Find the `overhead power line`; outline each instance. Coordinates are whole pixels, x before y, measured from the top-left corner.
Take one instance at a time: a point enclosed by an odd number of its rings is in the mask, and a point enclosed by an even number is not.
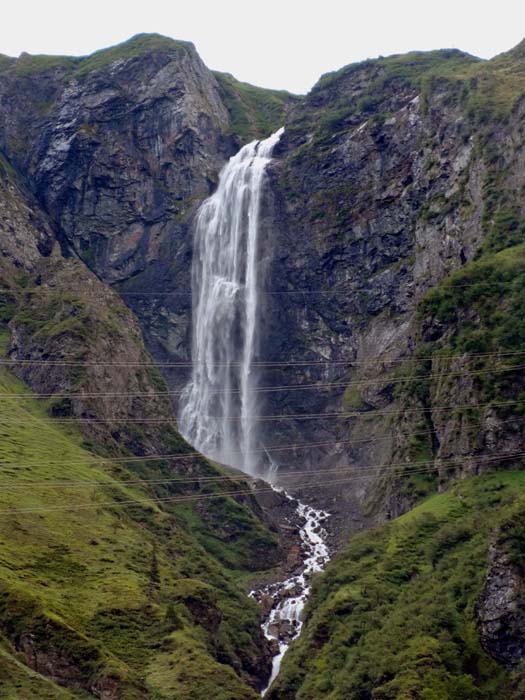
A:
[[[308,420],[320,418],[326,419],[333,418],[362,418],[369,419],[378,416],[396,416],[401,414],[422,413],[434,413],[439,411],[472,410],[483,408],[492,408],[515,407],[525,405],[525,400],[517,401],[510,401],[501,402],[491,402],[483,404],[451,404],[426,408],[422,406],[415,408],[401,408],[393,410],[378,410],[343,412],[330,412],[294,414],[258,415],[250,416],[254,421],[296,420]],[[140,419],[134,419],[125,416],[121,417],[87,418],[65,418],[45,416],[43,420],[47,420],[52,424],[93,424],[118,423],[148,425],[177,425],[176,417],[161,419],[152,418]],[[0,417],[0,423],[16,425],[35,425],[37,419],[23,420]],[[248,416],[217,416],[203,414],[203,417],[234,421],[243,420]],[[42,425],[41,421],[37,424]]]
[[[256,387],[248,392],[253,393],[271,393],[285,391],[292,391],[312,389],[345,388],[356,386],[370,386],[378,384],[384,384],[389,385],[431,379],[439,379],[453,377],[475,376],[503,372],[511,372],[524,369],[525,365],[508,365],[479,370],[409,376],[393,378],[381,378],[358,380],[347,382],[315,383],[307,384],[294,384]],[[112,397],[137,397],[148,398],[172,396],[181,396],[186,390],[175,390],[173,391],[151,392],[86,392],[64,393],[59,392],[53,393],[14,393],[2,392],[0,396],[7,398],[38,398],[42,399],[53,398],[69,398],[82,399]],[[235,395],[243,392],[239,389],[226,392],[219,390],[210,392],[210,395]]]
[[[236,479],[264,479],[263,475],[258,476],[245,473],[237,476],[225,475],[196,477],[191,479],[176,477],[157,479],[115,480],[110,477],[105,481],[98,480],[70,481],[58,481],[44,480],[40,481],[9,479],[2,479],[1,482],[6,488],[25,489],[29,486],[44,486],[54,488],[70,488],[90,486],[143,486],[173,484],[177,485],[212,484],[228,483]],[[293,479],[300,475],[324,475],[350,472],[359,474],[373,470],[395,470],[400,467],[408,470],[412,474],[412,469],[424,466],[436,469],[436,460],[441,465],[448,466],[463,462],[473,456],[477,457],[477,463],[487,463],[498,462],[504,459],[516,458],[525,456],[525,451],[510,453],[505,453],[483,457],[478,457],[474,455],[460,455],[456,457],[444,458],[435,458],[431,460],[409,461],[382,463],[367,465],[342,465],[333,468],[319,469],[312,469],[284,470],[279,472],[279,482],[283,479]]]
[[[358,292],[372,293],[376,290],[370,286],[360,287],[353,287],[348,281],[344,281],[329,289],[277,289],[259,290],[257,294],[269,296],[299,296],[347,294]],[[195,295],[194,290],[150,291],[131,291],[119,290],[115,287],[109,288],[122,297],[136,297],[140,298],[161,297],[191,297]],[[466,289],[470,288],[501,289],[501,283],[492,283],[483,281],[471,283],[456,283],[448,276],[426,291],[430,291],[442,284],[452,289]],[[33,294],[40,295],[44,293],[56,294],[58,290],[51,287],[42,287],[20,290],[21,294]],[[102,294],[91,294],[87,292],[78,292],[79,297],[88,298],[108,298]],[[16,294],[19,290],[7,290],[8,294]],[[245,288],[239,287],[238,292],[242,293]],[[410,283],[415,284],[416,280],[410,279]]]
[[[198,451],[183,453],[163,453],[115,458],[94,456],[83,460],[49,461],[34,463],[12,463],[0,460],[0,466],[7,469],[30,469],[42,467],[48,468],[77,465],[86,468],[96,465],[107,466],[105,465],[167,461],[171,462],[184,461],[194,458],[204,458],[214,462],[213,458],[208,458]],[[266,454],[270,451],[275,452],[292,451],[308,449],[315,447],[333,447],[343,445],[351,446],[393,439],[391,433],[384,433],[365,438],[344,440],[334,438],[326,441],[291,443],[269,445],[246,452],[239,450],[230,452],[231,457],[237,456],[259,454]],[[98,483],[89,480],[65,481],[65,480],[53,482],[46,480],[39,482],[32,480],[24,480],[24,484],[51,483],[74,483],[83,484]],[[509,419],[499,422],[497,426],[520,423],[525,421],[525,416]],[[435,430],[426,430],[422,431],[410,431],[410,436],[429,436],[434,434]],[[122,484],[152,482],[145,477],[138,480],[122,480],[117,482]],[[214,476],[200,476],[197,481],[214,480],[220,477]],[[483,421],[469,421],[469,425],[481,425]],[[220,478],[228,479],[235,478],[232,474]],[[113,479],[111,483],[116,483]]]
[[[504,358],[525,355],[525,351],[507,351],[501,350],[484,353],[468,353],[448,355],[437,354],[426,356],[413,355],[406,357],[389,358],[385,357],[377,357],[372,359],[362,360],[351,359],[343,360],[264,361],[253,361],[250,366],[260,368],[305,367],[328,366],[346,366],[350,368],[354,366],[375,366],[388,364],[413,363],[425,361],[460,360],[465,361],[495,358],[503,359]],[[0,358],[0,366],[11,367],[15,365],[22,367],[27,366],[60,367],[97,367],[166,368],[191,368],[195,365],[192,361],[168,362],[89,362],[61,360],[49,360],[5,358]],[[228,366],[241,366],[240,361],[225,363],[206,363],[207,366],[219,367]]]
[[[179,503],[216,498],[223,498],[227,496],[256,495],[261,493],[274,492],[275,488],[261,489],[255,490],[251,488],[247,490],[224,491],[218,493],[194,494],[163,497],[145,500],[141,499],[135,499],[123,501],[114,501],[69,505],[35,508],[6,510],[0,511],[0,515],[14,516],[20,514],[62,511],[76,511],[88,509],[96,509],[110,507],[121,507],[131,505],[139,505],[151,507],[160,503]],[[349,478],[329,481],[325,479],[320,482],[304,484],[300,485],[301,490],[323,486],[330,486],[373,478],[377,475],[373,474],[362,474]],[[524,452],[495,457],[492,461],[504,461],[525,454]],[[409,471],[407,475],[419,473],[428,473],[428,469]],[[479,465],[485,463],[479,459],[473,463]],[[472,456],[466,455],[461,459],[466,460]],[[436,466],[432,465],[433,472]]]

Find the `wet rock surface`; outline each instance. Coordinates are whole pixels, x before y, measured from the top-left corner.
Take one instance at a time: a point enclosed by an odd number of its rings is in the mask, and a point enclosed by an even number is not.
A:
[[[323,570],[330,557],[329,549],[326,543],[327,533],[324,526],[329,517],[329,513],[314,508],[301,502],[296,501],[278,488],[275,492],[295,506],[296,519],[301,546],[294,546],[294,568],[286,578],[274,581],[252,591],[249,595],[260,603],[262,614],[262,628],[267,639],[270,643],[273,655],[272,671],[267,687],[268,689],[279,672],[281,661],[289,645],[300,634],[303,622],[302,615],[310,590],[310,583],[312,575]]]
[[[388,61],[368,61],[324,77],[310,94],[281,112],[286,129],[271,166],[269,186],[264,194],[259,256],[268,291],[262,303],[260,358],[275,365],[260,371],[259,384],[286,388],[266,394],[262,410],[270,415],[313,415],[313,419],[268,421],[262,426],[268,446],[298,445],[283,456],[277,448],[271,456],[290,472],[283,484],[302,489],[304,498],[333,512],[332,528],[339,536],[404,512],[415,502],[393,481],[385,478],[379,494],[377,477],[360,473],[361,468],[379,464],[380,475],[403,449],[406,434],[429,416],[405,416],[391,431],[389,419],[369,416],[365,428],[361,414],[400,408],[391,379],[392,361],[409,358],[418,340],[417,304],[425,292],[451,272],[472,261],[483,242],[485,198],[489,164],[479,131],[447,80],[439,80],[423,91],[421,78],[429,68],[457,65],[466,70],[478,60],[454,50],[400,58],[400,73],[388,74]],[[192,221],[199,204],[215,189],[220,168],[241,144],[221,80],[205,67],[191,43],[141,38],[130,41],[123,56],[113,54],[83,63],[67,58],[35,71],[28,56],[6,62],[0,74],[0,148],[28,182],[33,194],[56,226],[62,248],[81,257],[102,280],[115,285],[138,318],[148,346],[174,392],[186,384],[188,374],[190,354]],[[523,105],[518,105],[507,121],[495,123],[490,138],[511,199],[525,184],[520,152]],[[435,457],[491,451],[483,430],[475,436],[456,419],[431,416]],[[476,388],[467,382],[451,383],[444,393],[470,403]],[[445,342],[452,329],[429,320],[422,336]],[[445,486],[456,473],[436,465],[436,472]],[[317,471],[330,467],[345,471],[321,480]],[[520,438],[499,424],[498,435],[512,442]],[[473,473],[475,466],[467,462],[457,474]],[[311,387],[300,391],[286,389],[301,384]]]
[[[488,558],[489,569],[484,587],[477,609],[477,616],[482,645],[491,656],[508,666],[514,666],[525,658],[525,579],[520,571],[512,565],[506,552],[494,543],[490,548]]]

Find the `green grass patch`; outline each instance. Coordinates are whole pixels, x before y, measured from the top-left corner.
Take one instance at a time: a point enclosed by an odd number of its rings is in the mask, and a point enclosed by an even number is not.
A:
[[[0,71],[7,70],[13,70],[18,77],[32,76],[41,73],[61,69],[78,78],[82,78],[90,73],[101,70],[118,61],[125,61],[157,51],[163,51],[178,54],[192,49],[192,45],[188,42],[174,40],[168,37],[152,33],[143,33],[135,36],[126,41],[114,46],[97,51],[87,56],[67,56],[33,55],[24,53],[17,59],[13,59],[6,56],[0,56]]]
[[[280,127],[284,125],[286,108],[296,99],[292,94],[285,91],[272,90],[258,87],[238,81],[232,76],[225,73],[215,72],[214,74],[218,82],[221,95],[230,115],[230,131],[237,136],[243,144],[255,139],[265,138]]]
[[[469,264],[449,277],[427,295],[420,306],[421,319],[433,319],[448,329],[445,346],[440,340],[431,348],[438,358],[439,353],[519,353],[525,346],[525,245],[519,245],[494,253],[486,254],[478,260]],[[503,399],[521,401],[525,399],[522,371],[518,368],[524,362],[521,356],[511,354],[498,360],[491,358],[479,358],[472,369],[481,373],[473,380],[484,402]],[[503,372],[496,370],[501,365],[510,368]]]
[[[192,45],[188,42],[179,41],[154,33],[141,33],[126,41],[115,46],[100,50],[86,57],[81,57],[78,61],[75,73],[77,77],[82,77],[94,71],[100,70],[117,61],[125,61],[156,51],[167,51],[173,54],[185,53],[192,49]]]
[[[432,496],[408,513],[391,523],[354,537],[343,551],[315,581],[308,607],[304,634],[285,657],[281,675],[269,698],[311,700],[321,697],[331,700],[346,698],[371,698],[385,700],[405,698],[435,698],[441,700],[508,700],[506,672],[482,650],[476,629],[475,607],[485,579],[488,547],[496,532],[501,546],[514,553],[522,552],[523,536],[522,520],[525,504],[525,472],[491,474],[459,482],[447,493]]]
[[[24,633],[32,635],[36,645],[63,660],[73,675],[62,684],[76,683],[87,688],[99,678],[116,677],[123,700],[144,697],[147,688],[154,698],[195,698],[196,689],[206,688],[210,698],[256,698],[246,681],[258,652],[255,639],[258,632],[259,611],[223,564],[234,566],[243,571],[250,550],[257,552],[258,543],[272,551],[276,544],[247,509],[228,498],[218,499],[215,507],[195,509],[191,522],[159,508],[147,487],[116,482],[138,478],[124,466],[115,467],[84,448],[82,437],[52,421],[25,385],[5,371],[0,372],[0,633],[6,639],[0,659],[2,697],[29,697],[36,687],[42,698],[91,698],[88,691],[60,689],[32,672],[25,656],[14,651]],[[130,507],[107,507],[111,503],[140,499],[141,503]],[[186,641],[182,648],[173,643],[178,634]],[[221,678],[221,687],[213,693],[212,681]],[[206,530],[219,524],[223,534]],[[188,534],[190,524],[198,529],[198,534]],[[202,546],[216,539],[220,547]],[[8,394],[27,394],[26,399],[14,398]],[[174,447],[186,445],[174,436]],[[181,648],[195,651],[178,655]]]

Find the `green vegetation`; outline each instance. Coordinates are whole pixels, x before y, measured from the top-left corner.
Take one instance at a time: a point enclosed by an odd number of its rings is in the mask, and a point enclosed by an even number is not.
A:
[[[204,548],[232,571],[250,570],[255,571],[260,568],[261,561],[266,560],[275,546],[275,538],[261,525],[250,511],[232,499],[224,497],[210,500],[205,513],[194,505],[177,508],[177,514],[181,519],[187,530],[193,534]],[[219,492],[215,486],[202,487],[202,493]],[[228,543],[235,538],[236,545],[233,549]]]
[[[8,394],[28,394],[28,388],[3,370],[0,375],[0,464],[0,696],[8,698],[89,698],[97,694],[94,689],[106,683],[117,682],[124,700],[145,697],[165,698],[234,700],[257,697],[246,682],[259,654],[255,641],[259,618],[258,608],[236,584],[232,574],[198,542],[199,538],[220,541],[219,558],[234,566],[242,566],[247,548],[256,551],[260,540],[269,536],[248,510],[226,496],[217,500],[218,506],[172,506],[170,514],[157,505],[146,485],[121,483],[137,479],[136,474],[93,455],[82,447],[82,438],[52,422],[41,405],[30,397],[22,400]],[[27,657],[18,651],[29,636],[42,659],[49,658],[62,675],[63,691],[27,667]],[[230,529],[227,540],[206,529],[219,518],[222,529]],[[199,536],[189,535],[184,525],[190,511]],[[135,505],[117,505],[130,500],[140,502]]]
[[[429,700],[516,700],[522,695],[514,694],[509,675],[481,649],[475,621],[475,607],[484,583],[489,542],[494,538],[522,565],[523,519],[525,511],[525,472],[493,474],[456,483],[447,493],[433,496],[410,512],[391,523],[354,537],[344,550],[315,581],[308,607],[304,634],[284,659],[282,673],[270,697],[281,700],[358,700],[396,700],[418,698]]]
[[[509,121],[516,107],[525,94],[525,63],[520,51],[516,49],[489,61],[483,61],[457,50],[418,52],[369,60],[347,66],[323,76],[306,99],[303,107],[299,107],[287,129],[290,135],[301,139],[307,132],[311,137],[293,154],[296,162],[311,160],[317,162],[329,152],[339,136],[356,128],[366,122],[372,133],[412,97],[421,96],[423,116],[427,115],[434,97],[442,105],[459,107],[465,116],[465,122],[459,126],[466,141],[474,133],[485,151],[496,151],[495,130]],[[501,163],[494,162],[489,170],[487,186],[501,199]],[[509,193],[502,205],[506,209],[513,206],[513,193]],[[487,224],[497,213],[496,208],[487,209]],[[441,212],[441,206],[437,212],[427,209],[426,216],[435,216]]]
[[[469,76],[468,87],[468,100],[467,105],[469,116],[478,124],[485,124],[507,122],[514,108],[522,97],[524,92],[525,64],[522,53],[523,42],[512,50],[483,63]]]
[[[216,72],[214,74],[219,84],[221,96],[228,110],[231,122],[230,126],[231,132],[237,136],[242,143],[246,143],[252,140],[266,137],[284,125],[286,110],[297,98],[285,91],[280,91],[261,88],[237,81],[232,75]]]
[[[343,394],[342,401],[342,406],[345,411],[362,407],[363,403],[363,399],[360,391],[358,387],[356,386],[349,385],[345,390]]]
[[[0,71],[1,71],[10,66],[16,59],[13,58],[2,54],[0,54]]]
[[[525,245],[519,245],[485,257],[466,266],[449,277],[428,294],[421,307],[422,314],[431,314],[440,322],[450,323],[463,321],[450,341],[453,349],[466,352],[516,351],[522,349],[525,341]],[[472,317],[472,322],[465,325],[465,317],[467,313]]]
[[[445,49],[425,52],[417,51],[375,59],[370,59],[345,66],[336,71],[323,75],[315,86],[314,91],[329,87],[338,81],[359,72],[364,68],[375,67],[382,73],[380,80],[376,85],[387,85],[389,81],[399,79],[412,85],[418,85],[421,78],[437,71],[447,70],[452,74],[469,64],[482,62],[480,60],[457,49]]]
[[[437,359],[439,354],[462,353],[502,353],[499,359],[494,357],[478,358],[472,365],[472,369],[480,374],[474,378],[474,385],[479,393],[480,402],[485,403],[492,400],[515,400],[519,404],[511,410],[522,413],[525,407],[525,389],[522,379],[523,357],[518,354],[525,346],[525,245],[519,245],[494,253],[487,254],[453,274],[428,294],[421,306],[421,316],[444,325],[449,331],[443,335],[443,339],[431,348]],[[509,369],[504,371],[497,369],[502,366]]]
[[[517,206],[501,206],[499,202],[492,199],[492,190],[485,196],[485,202],[486,206],[484,218],[484,223],[487,233],[484,243],[484,251],[498,251],[508,247],[521,244],[525,242],[525,222],[522,218],[520,210]],[[498,199],[502,196],[500,191]]]
[[[24,53],[16,60],[6,56],[0,56],[0,71],[7,70],[14,70],[17,76],[22,77],[58,69],[62,69],[73,74],[77,77],[81,78],[94,71],[102,69],[116,61],[124,61],[155,51],[168,51],[175,53],[182,51],[186,52],[192,49],[192,43],[174,40],[168,37],[153,33],[151,34],[139,34],[118,45],[97,51],[88,56],[64,56],[32,55]]]
[[[64,56],[32,55],[24,53],[12,64],[0,65],[0,69],[12,67],[18,77],[30,76],[36,73],[51,71],[57,69],[64,69],[67,71],[71,70],[81,59],[74,57]]]
[[[99,70],[118,60],[124,61],[155,51],[168,51],[172,53],[187,52],[194,47],[190,42],[177,41],[159,34],[152,34],[144,33],[139,34],[124,42],[115,46],[97,51],[89,56],[78,59],[78,65],[76,69],[76,75],[81,77],[93,71]]]
[[[14,295],[10,291],[6,290],[0,290],[0,324],[4,324],[9,322],[13,316],[15,311],[16,305],[16,301]]]
[[[376,124],[381,124],[398,106],[399,95],[405,93],[422,94],[424,98],[429,91],[434,79],[454,78],[462,71],[467,71],[481,63],[478,59],[456,50],[416,52],[361,62],[344,67],[337,71],[322,76],[307,99],[307,107],[302,118],[295,119],[290,129],[294,132],[314,131],[314,137],[305,149],[309,152],[314,148],[328,147],[331,138],[370,119]],[[356,95],[350,101],[343,86],[346,81],[363,72],[363,79]],[[326,99],[326,92],[331,96]]]
[[[472,123],[481,125],[507,118],[524,93],[524,79],[525,69],[522,61],[512,51],[489,61],[483,61],[457,50],[442,50],[426,52],[414,52],[351,65],[321,78],[314,91],[329,88],[338,82],[365,68],[372,68],[372,78],[361,97],[356,109],[363,114],[376,112],[392,87],[413,88],[420,92],[426,104],[434,89],[446,89],[448,103],[457,102],[463,106]]]

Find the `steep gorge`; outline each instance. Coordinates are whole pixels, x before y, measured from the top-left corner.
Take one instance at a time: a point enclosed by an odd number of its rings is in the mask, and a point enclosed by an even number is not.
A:
[[[283,123],[286,128],[267,173],[260,251],[267,286],[261,293],[261,386],[286,388],[264,393],[260,412],[280,418],[262,422],[262,436],[286,486],[332,512],[331,529],[339,544],[353,531],[399,516],[435,490],[446,490],[455,478],[523,467],[522,381],[524,224],[523,99],[525,92],[524,45],[487,63],[457,51],[416,53],[357,64],[328,75],[304,98],[253,88],[206,69],[191,44],[143,34],[122,45],[84,58],[23,57],[0,61],[0,148],[3,153],[2,200],[8,212],[2,231],[6,349],[19,377],[40,394],[103,393],[110,385],[114,394],[103,399],[55,397],[47,408],[51,415],[92,420],[81,424],[83,438],[98,455],[147,454],[189,450],[176,433],[154,424],[134,428],[133,415],[160,417],[172,422],[177,394],[157,396],[182,389],[189,378],[192,226],[199,204],[214,191],[223,163],[251,137],[265,137]],[[247,496],[217,507],[182,514],[184,527],[197,525],[200,540],[216,560],[245,573],[277,563],[277,544],[267,530],[260,507]],[[323,687],[323,659],[319,659],[319,677],[304,682],[300,659],[339,635],[310,606],[305,635],[272,697],[319,697],[318,692],[349,693],[348,686]],[[265,671],[254,667],[256,613],[252,607],[249,660],[228,645],[210,652],[221,665],[236,668],[223,697],[250,697],[249,685],[261,687]],[[337,585],[349,575],[348,587],[361,575],[335,564],[313,598],[320,611],[333,593],[342,616],[356,604]],[[426,569],[426,550],[409,542],[409,560],[393,563],[393,581]],[[85,370],[22,364],[56,357],[80,360]],[[505,554],[488,560],[478,553],[477,583],[488,566],[507,566]],[[208,686],[182,679],[176,691],[201,693],[209,694]],[[412,535],[419,542],[449,523],[434,521]],[[128,369],[100,368],[107,358],[124,358]],[[213,604],[197,601],[213,633]],[[352,559],[367,558],[369,543],[358,541]],[[161,367],[143,372],[130,368],[151,358]],[[196,475],[194,461],[176,468],[177,475]],[[142,476],[173,474],[169,466],[159,465]],[[371,697],[396,697],[396,678],[390,687]],[[219,523],[224,532],[220,545],[209,536]],[[217,472],[203,460],[198,478]],[[478,546],[477,554],[494,534],[487,530]],[[471,605],[479,590],[464,595]],[[134,399],[117,395],[136,391]],[[370,683],[358,692],[374,692]]]
[[[219,468],[196,453],[179,435],[167,387],[144,345],[137,320],[121,299],[75,256],[15,169],[3,158],[0,171],[2,256],[1,265],[0,457],[1,461],[0,526],[0,694],[6,698],[118,698],[183,697],[197,699],[214,692],[219,682],[221,698],[256,698],[271,669],[271,652],[261,632],[259,607],[247,597],[241,580],[276,565],[283,556],[277,527],[255,499],[252,484]]]

